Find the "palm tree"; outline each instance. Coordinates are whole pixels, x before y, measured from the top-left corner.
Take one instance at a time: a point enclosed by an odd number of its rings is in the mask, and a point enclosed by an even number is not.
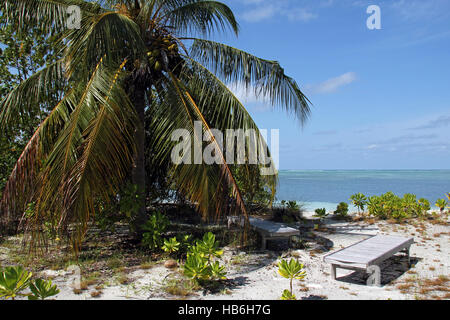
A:
[[[21,217],[34,242],[43,222],[51,218],[57,221],[58,230],[66,230],[68,225],[75,226],[72,238],[76,251],[95,212],[95,198],[107,199],[117,193],[120,186],[128,176],[139,189],[140,209],[133,223],[137,234],[146,217],[145,200],[146,189],[145,170],[146,132],[153,133],[152,156],[157,163],[167,163],[174,145],[170,138],[176,128],[187,128],[192,134],[196,120],[202,122],[203,132],[212,134],[211,127],[221,130],[237,128],[258,130],[256,125],[242,104],[226,86],[230,83],[241,83],[257,94],[269,97],[274,106],[293,113],[303,124],[310,114],[309,102],[293,79],[285,75],[284,71],[276,61],[268,61],[218,42],[204,39],[217,32],[231,31],[238,35],[239,27],[232,11],[223,3],[207,0],[4,0],[1,9],[9,21],[17,26],[19,32],[28,25],[38,25],[47,33],[58,37],[56,49],[63,55],[61,59],[39,71],[14,89],[0,104],[0,124],[3,129],[15,126],[31,109],[39,107],[40,97],[52,89],[52,83],[65,83],[64,96],[40,125],[24,150],[13,171],[4,192],[3,210],[7,217],[17,217],[28,202],[35,201],[35,211]],[[246,216],[246,210],[230,166],[225,162],[217,165],[170,165],[170,176],[179,191],[206,215],[213,209],[219,214],[225,205],[222,195],[230,190],[237,210]],[[67,7],[76,4],[81,10],[81,29],[67,29]],[[267,178],[269,183],[276,184],[274,176]],[[219,145],[213,137],[212,143]]]

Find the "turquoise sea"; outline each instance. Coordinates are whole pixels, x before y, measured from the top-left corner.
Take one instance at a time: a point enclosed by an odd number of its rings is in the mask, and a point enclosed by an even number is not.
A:
[[[293,200],[304,204],[304,208],[308,211],[313,211],[317,208],[325,208],[330,211],[335,209],[339,202],[346,202],[350,204],[350,195],[360,192],[367,196],[378,195],[391,191],[400,196],[406,193],[411,193],[429,200],[433,207],[437,198],[446,198],[444,194],[450,192],[450,170],[313,170],[306,171],[279,171],[279,184],[277,194],[277,201],[286,200]]]

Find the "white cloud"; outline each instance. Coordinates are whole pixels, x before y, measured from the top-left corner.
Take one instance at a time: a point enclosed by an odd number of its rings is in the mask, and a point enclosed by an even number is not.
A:
[[[289,20],[294,21],[298,21],[307,22],[318,17],[317,15],[311,12],[304,8],[296,8],[289,11],[289,10],[285,12],[285,14],[288,18]]]
[[[356,81],[357,77],[356,73],[352,72],[348,72],[337,77],[329,79],[319,84],[311,85],[307,85],[304,90],[313,94],[326,94],[336,92],[340,88],[344,86],[348,85]]]
[[[293,21],[307,22],[318,17],[319,16],[305,7],[298,6],[298,3],[286,0],[271,1],[265,0],[245,0],[244,4],[251,8],[241,15],[245,21],[254,23],[263,21],[277,16]]]
[[[263,6],[265,7],[260,7],[249,11],[242,15],[243,19],[247,21],[248,22],[259,22],[266,19],[273,17],[276,13],[277,11],[276,7],[272,6]]]
[[[391,3],[392,8],[396,10],[405,20],[420,20],[439,17],[446,14],[446,5],[448,9],[448,0],[429,0],[425,1],[421,0],[398,0]]]

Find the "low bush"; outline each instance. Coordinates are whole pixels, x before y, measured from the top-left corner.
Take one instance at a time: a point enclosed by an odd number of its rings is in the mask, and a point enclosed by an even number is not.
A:
[[[430,209],[430,205],[429,201],[423,198],[417,200],[416,196],[412,194],[405,194],[402,199],[391,191],[380,196],[373,196],[369,198],[367,206],[370,215],[381,219],[394,219],[398,221],[400,220],[419,217],[423,217],[427,216]]]
[[[143,234],[142,244],[146,247],[152,250],[157,250],[161,249],[164,244],[164,240],[163,235],[167,228],[169,224],[169,219],[163,214],[159,211],[155,211],[148,220],[142,228],[145,232]]]
[[[339,217],[346,217],[348,215],[349,207],[347,203],[343,202],[341,202],[337,207],[335,211],[334,212],[335,215]]]
[[[203,239],[196,242],[196,244],[190,247],[187,254],[187,258],[183,270],[184,275],[190,279],[197,281],[200,285],[203,281],[220,280],[226,279],[226,274],[225,267],[221,265],[218,260],[223,254],[223,250],[219,249],[219,244],[214,234],[209,232],[204,235]]]
[[[319,208],[315,210],[315,213],[314,217],[316,217],[320,219],[321,220],[322,220],[328,216],[328,215],[325,208]]]
[[[47,281],[40,279],[32,280],[32,273],[19,266],[15,266],[13,267],[7,267],[0,271],[0,298],[15,300],[16,297],[23,296],[27,296],[29,300],[43,300],[47,298],[58,294],[59,290],[56,285],[52,285],[51,280]],[[22,292],[28,288],[30,289],[31,293],[25,294]]]

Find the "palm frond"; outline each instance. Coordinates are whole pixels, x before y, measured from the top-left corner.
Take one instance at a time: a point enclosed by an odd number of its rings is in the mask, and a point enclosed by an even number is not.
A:
[[[40,27],[45,32],[54,34],[64,32],[67,28],[68,12],[67,10],[69,6],[74,5],[79,7],[83,16],[91,15],[101,13],[102,9],[97,3],[80,0],[3,0],[3,8],[4,14],[7,18],[7,23],[14,23],[17,27],[19,32],[26,31],[30,25],[35,25]]]
[[[41,124],[32,137],[24,149],[15,166],[6,184],[1,202],[0,207],[6,216],[6,220],[17,220],[24,210],[27,203],[31,202],[35,192],[38,188],[39,181],[38,176],[44,160],[50,151],[60,131],[66,124],[75,102],[74,92],[71,89],[58,104],[54,108],[45,120]]]
[[[253,90],[257,97],[268,97],[272,104],[294,114],[300,120],[302,124],[309,118],[310,112],[310,102],[307,98],[301,91],[296,82],[291,78],[285,75],[284,70],[278,62],[261,59],[243,51],[214,41],[192,38],[193,42],[191,49],[191,56],[207,67],[214,73],[228,83],[243,84],[249,90]]]
[[[202,161],[198,162],[194,159],[193,163],[183,164],[175,164],[173,168],[172,176],[181,192],[192,202],[196,204],[205,217],[211,215],[211,209],[214,208],[217,216],[225,215],[226,206],[224,192],[230,187],[232,191],[232,196],[240,213],[247,217],[246,208],[233,174],[222,153],[220,164],[207,165]],[[216,145],[216,150],[221,150],[220,143],[217,142],[209,125],[195,102],[182,82],[171,73],[169,78],[166,83],[167,89],[161,101],[164,112],[163,118],[167,121],[160,121],[157,127],[158,132],[165,132],[167,139],[162,135],[160,142],[155,145],[157,152],[157,156],[166,161],[170,159],[173,150],[174,142],[170,142],[170,136],[175,129],[183,128],[189,132],[194,141],[194,144],[203,144],[203,134],[207,133],[212,137],[211,143]],[[198,137],[195,131],[196,121],[201,122],[201,131],[202,137]]]
[[[216,31],[225,31],[230,28],[236,35],[239,33],[239,25],[231,9],[226,5],[217,1],[205,0],[191,0],[187,1],[174,1],[178,5],[172,9],[169,5],[163,19],[167,20],[167,24],[175,29],[182,34],[198,34],[206,36]]]
[[[26,121],[29,117],[30,112],[34,110],[39,110],[42,102],[47,101],[50,95],[55,92],[55,88],[63,88],[67,82],[65,76],[64,61],[61,59],[39,71],[21,83],[9,93],[4,98],[0,103],[0,127],[4,130],[15,126],[20,122]]]
[[[67,49],[65,53],[68,74],[72,75],[76,69],[77,74],[84,73],[90,74],[101,58],[105,59],[105,63],[113,64],[117,62],[126,59],[133,61],[143,56],[145,52],[146,48],[141,36],[139,26],[131,19],[125,15],[115,12],[107,12],[102,14],[89,17],[82,21],[82,26],[80,30],[70,30],[66,36],[69,43],[64,45]]]
[[[227,86],[211,72],[202,65],[189,57],[185,56],[187,62],[180,75],[180,79],[185,83],[190,93],[194,96],[202,114],[204,114],[211,126],[224,132],[228,129],[241,130],[246,131],[253,130],[260,141],[258,141],[258,147],[260,152],[267,148],[267,144],[262,136],[258,127],[245,107]],[[263,179],[271,190],[273,195],[276,191],[277,179],[277,173],[272,175],[265,175]],[[266,152],[269,158],[267,160],[273,166],[273,160],[270,156],[270,152]],[[247,154],[251,151],[247,143]],[[252,165],[249,163],[243,164],[244,166]],[[261,168],[267,165],[259,164]],[[250,172],[248,169],[243,172]]]
[[[77,102],[71,113],[67,124],[63,129],[45,161],[40,176],[40,189],[35,196],[37,202],[35,215],[28,223],[30,230],[41,222],[47,212],[56,212],[59,222],[58,227],[62,228],[74,222],[75,233],[72,238],[76,250],[78,249],[87,227],[87,223],[94,213],[94,201],[97,195],[106,200],[117,191],[125,176],[130,170],[133,160],[134,145],[132,140],[135,121],[135,112],[127,96],[119,84],[119,75],[124,72],[122,64],[114,74],[101,60],[90,80],[77,98]]]

